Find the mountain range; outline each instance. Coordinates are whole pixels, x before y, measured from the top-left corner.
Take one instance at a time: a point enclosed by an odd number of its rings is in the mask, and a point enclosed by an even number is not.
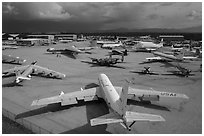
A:
[[[102,30],[101,31],[99,30],[98,32],[142,32],[157,33],[202,33],[202,26],[195,26],[197,27],[193,27],[178,29],[162,28],[151,28],[135,29],[119,28],[118,29]]]

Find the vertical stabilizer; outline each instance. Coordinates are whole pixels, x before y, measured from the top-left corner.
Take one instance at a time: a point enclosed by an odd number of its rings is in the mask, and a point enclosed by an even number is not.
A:
[[[129,86],[128,82],[126,82],[122,89],[121,96],[120,94],[121,99],[120,97],[121,102],[121,106],[120,106],[122,113],[122,115],[125,115],[127,110],[127,104],[128,90]]]
[[[184,53],[187,51],[184,49],[182,49],[178,55],[175,56],[179,59],[183,59]]]
[[[160,47],[163,47],[163,39],[162,37],[160,44],[159,42]]]
[[[90,43],[90,47],[97,47],[97,40],[91,40]]]

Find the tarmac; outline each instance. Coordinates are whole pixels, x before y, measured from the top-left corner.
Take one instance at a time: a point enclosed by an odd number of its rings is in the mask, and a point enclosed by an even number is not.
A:
[[[47,54],[45,50],[52,47],[55,48],[66,48],[66,46],[75,45],[78,47],[84,47],[90,44],[87,40],[86,42],[74,42],[66,44],[59,44],[48,46],[23,47],[15,50],[6,50],[2,51],[2,54],[16,56],[27,60],[25,65],[29,64],[34,61],[37,61],[37,65],[45,67],[66,74],[66,78],[62,80],[45,78],[41,77],[33,76],[31,80],[23,82],[21,86],[14,86],[12,83],[16,77],[2,78],[2,107],[3,115],[21,124],[35,133],[45,133],[100,134],[110,133],[119,134],[123,133],[144,134],[202,134],[202,72],[199,72],[200,65],[203,61],[191,61],[188,63],[183,63],[180,65],[192,70],[195,75],[190,77],[185,77],[157,75],[142,75],[128,72],[131,70],[142,70],[144,66],[150,66],[152,71],[159,73],[167,73],[168,70],[175,70],[177,69],[161,63],[138,64],[143,61],[144,61],[146,57],[152,57],[153,55],[149,53],[138,53],[130,52],[128,56],[125,57],[125,62],[117,64],[116,65],[125,67],[125,69],[106,67],[94,67],[90,64],[82,63],[81,60],[89,60],[90,57],[104,58],[109,51],[109,50],[99,48],[92,50],[93,54],[79,54],[77,59],[73,59],[63,55],[58,56],[55,54]],[[132,132],[125,129],[119,124],[115,124],[101,125],[92,127],[89,120],[103,115],[108,113],[108,110],[104,102],[100,102],[96,101],[92,102],[82,103],[78,105],[66,106],[61,107],[59,104],[54,104],[46,106],[36,107],[38,106],[31,107],[32,100],[58,95],[62,91],[65,93],[76,91],[80,91],[80,88],[90,83],[97,83],[98,75],[101,73],[105,73],[109,78],[113,85],[118,86],[122,86],[128,79],[131,87],[136,88],[149,89],[161,91],[167,91],[186,94],[190,99],[186,100],[173,98],[169,99],[162,99],[158,102],[154,102],[151,104],[145,104],[133,101],[128,101],[128,110],[144,113],[157,114],[163,116],[166,121],[164,122],[136,122],[132,127]],[[2,64],[2,70],[13,68],[16,65],[8,64]]]

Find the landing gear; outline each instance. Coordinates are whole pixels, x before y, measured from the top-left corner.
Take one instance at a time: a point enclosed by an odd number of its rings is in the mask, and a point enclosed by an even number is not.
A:
[[[129,125],[128,130],[131,131],[131,126],[137,121],[134,121]]]

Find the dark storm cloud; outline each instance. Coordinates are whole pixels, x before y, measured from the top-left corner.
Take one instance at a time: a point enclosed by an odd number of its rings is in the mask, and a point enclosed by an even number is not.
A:
[[[159,18],[162,17],[156,14],[150,14],[151,15],[147,16],[147,19],[154,20]]]
[[[131,2],[107,2],[109,3],[99,2],[96,3],[92,2],[76,2],[78,3],[68,2],[59,3],[51,2],[34,2],[30,3],[26,2],[18,2],[6,3],[2,2],[2,19],[3,31],[42,31],[64,31],[68,30],[83,31],[89,31],[110,29],[123,28],[130,28],[128,29],[151,27],[169,27],[168,22],[171,22],[173,27],[180,27],[184,20],[185,22],[183,27],[193,26],[197,25],[202,24],[201,21],[192,20],[195,18],[201,18],[201,3],[190,3],[192,4],[185,3],[164,3],[158,2],[152,3],[147,2],[143,3]],[[186,8],[185,4],[189,4]],[[18,27],[14,27],[16,23]]]
[[[161,3],[160,6],[170,6],[174,4],[175,3],[169,2],[163,2],[165,3]]]

